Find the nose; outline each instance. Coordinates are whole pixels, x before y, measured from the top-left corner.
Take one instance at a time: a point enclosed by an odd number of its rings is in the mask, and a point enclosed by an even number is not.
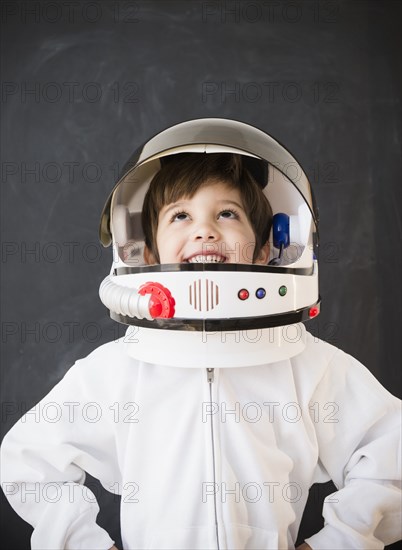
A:
[[[212,224],[208,222],[199,224],[193,234],[193,238],[195,241],[208,242],[216,242],[219,238],[220,234],[217,228]]]

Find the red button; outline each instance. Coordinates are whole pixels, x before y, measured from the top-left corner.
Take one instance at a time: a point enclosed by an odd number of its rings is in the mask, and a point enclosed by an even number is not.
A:
[[[238,295],[239,299],[244,300],[248,299],[249,295],[249,294],[248,290],[244,289],[241,289],[238,293]]]
[[[309,317],[312,318],[316,317],[319,313],[319,308],[317,307],[311,307],[309,310]]]

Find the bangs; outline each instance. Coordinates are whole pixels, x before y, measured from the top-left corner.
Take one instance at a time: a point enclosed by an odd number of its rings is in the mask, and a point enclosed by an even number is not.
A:
[[[241,163],[237,155],[229,154],[215,153],[211,154],[201,153],[182,153],[162,158],[162,167],[150,185],[159,188],[156,199],[155,204],[158,203],[158,211],[164,206],[178,201],[183,198],[192,198],[203,185],[214,182],[224,182],[231,186],[240,187]]]

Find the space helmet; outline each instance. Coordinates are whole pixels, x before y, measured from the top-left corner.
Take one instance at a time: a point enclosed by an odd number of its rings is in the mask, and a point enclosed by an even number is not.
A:
[[[300,353],[305,348],[305,329],[302,322],[316,317],[320,310],[317,251],[318,243],[318,213],[310,183],[300,164],[281,144],[268,134],[246,123],[222,118],[202,118],[177,124],[157,134],[136,150],[124,167],[103,209],[99,230],[101,243],[105,246],[113,245],[113,260],[111,272],[100,284],[100,297],[113,319],[129,326],[125,339],[129,353],[138,359],[152,363],[186,367],[235,367],[267,364],[292,357]],[[245,167],[268,200],[273,212],[272,229],[269,237],[270,251],[267,264],[214,262],[208,253],[198,263],[147,264],[144,259],[145,238],[141,221],[144,199],[154,177],[169,160],[182,153],[197,153],[201,156],[213,153],[234,153],[241,156]]]

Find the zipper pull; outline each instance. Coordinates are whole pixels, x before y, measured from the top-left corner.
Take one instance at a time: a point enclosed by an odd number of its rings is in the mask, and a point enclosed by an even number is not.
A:
[[[212,384],[214,380],[214,368],[207,368],[207,379],[209,384]]]

